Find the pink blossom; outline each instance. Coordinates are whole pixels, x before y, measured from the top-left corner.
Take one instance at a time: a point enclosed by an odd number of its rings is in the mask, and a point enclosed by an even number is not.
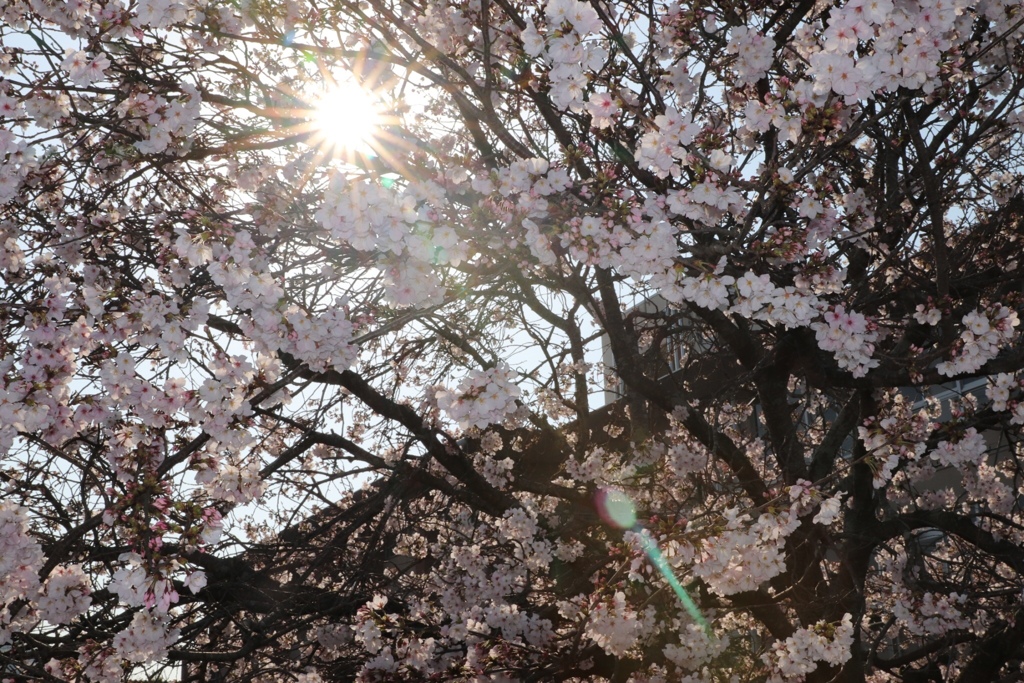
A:
[[[597,128],[605,128],[612,125],[615,117],[619,110],[618,104],[610,93],[605,92],[592,95],[586,106],[587,110],[591,115],[592,119],[592,125]]]

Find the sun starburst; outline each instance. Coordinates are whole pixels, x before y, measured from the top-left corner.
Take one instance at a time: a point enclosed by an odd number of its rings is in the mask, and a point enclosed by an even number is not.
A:
[[[312,122],[323,145],[333,147],[338,151],[353,152],[365,152],[371,148],[374,137],[381,124],[381,115],[378,104],[373,96],[351,81],[338,81],[325,90],[316,101]]]

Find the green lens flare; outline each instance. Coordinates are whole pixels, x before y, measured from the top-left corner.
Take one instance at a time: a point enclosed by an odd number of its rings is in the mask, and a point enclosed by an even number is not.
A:
[[[704,619],[697,606],[677,579],[668,562],[647,530],[637,527],[633,529],[638,533],[641,540],[641,546],[652,562],[673,590],[688,613],[709,638],[714,636],[708,622]]]
[[[649,532],[638,524],[635,504],[623,491],[608,488],[599,490],[596,497],[596,506],[600,515],[606,522],[619,528],[634,531],[639,536],[642,549],[675,593],[686,611],[701,628],[707,637],[713,639],[714,635],[708,622],[704,619],[697,606],[677,579],[671,567]]]
[[[613,489],[605,489],[599,496],[599,510],[602,516],[609,522],[622,529],[631,529],[636,525],[637,521],[635,506],[629,497],[623,492]]]

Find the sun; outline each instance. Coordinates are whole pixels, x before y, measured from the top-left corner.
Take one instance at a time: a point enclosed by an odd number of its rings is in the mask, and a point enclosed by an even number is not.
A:
[[[339,81],[326,90],[316,101],[313,117],[313,123],[324,144],[331,146],[340,151],[361,152],[369,150],[372,141],[381,123],[381,115],[377,103],[371,95],[351,81]]]

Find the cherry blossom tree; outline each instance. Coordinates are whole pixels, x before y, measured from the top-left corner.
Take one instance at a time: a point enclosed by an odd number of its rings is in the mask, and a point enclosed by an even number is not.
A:
[[[607,1],[447,0],[7,0],[0,10],[0,679],[14,681],[679,681],[1014,681],[1024,676],[1024,345],[1021,335],[1024,229],[1024,5],[1010,0]]]

